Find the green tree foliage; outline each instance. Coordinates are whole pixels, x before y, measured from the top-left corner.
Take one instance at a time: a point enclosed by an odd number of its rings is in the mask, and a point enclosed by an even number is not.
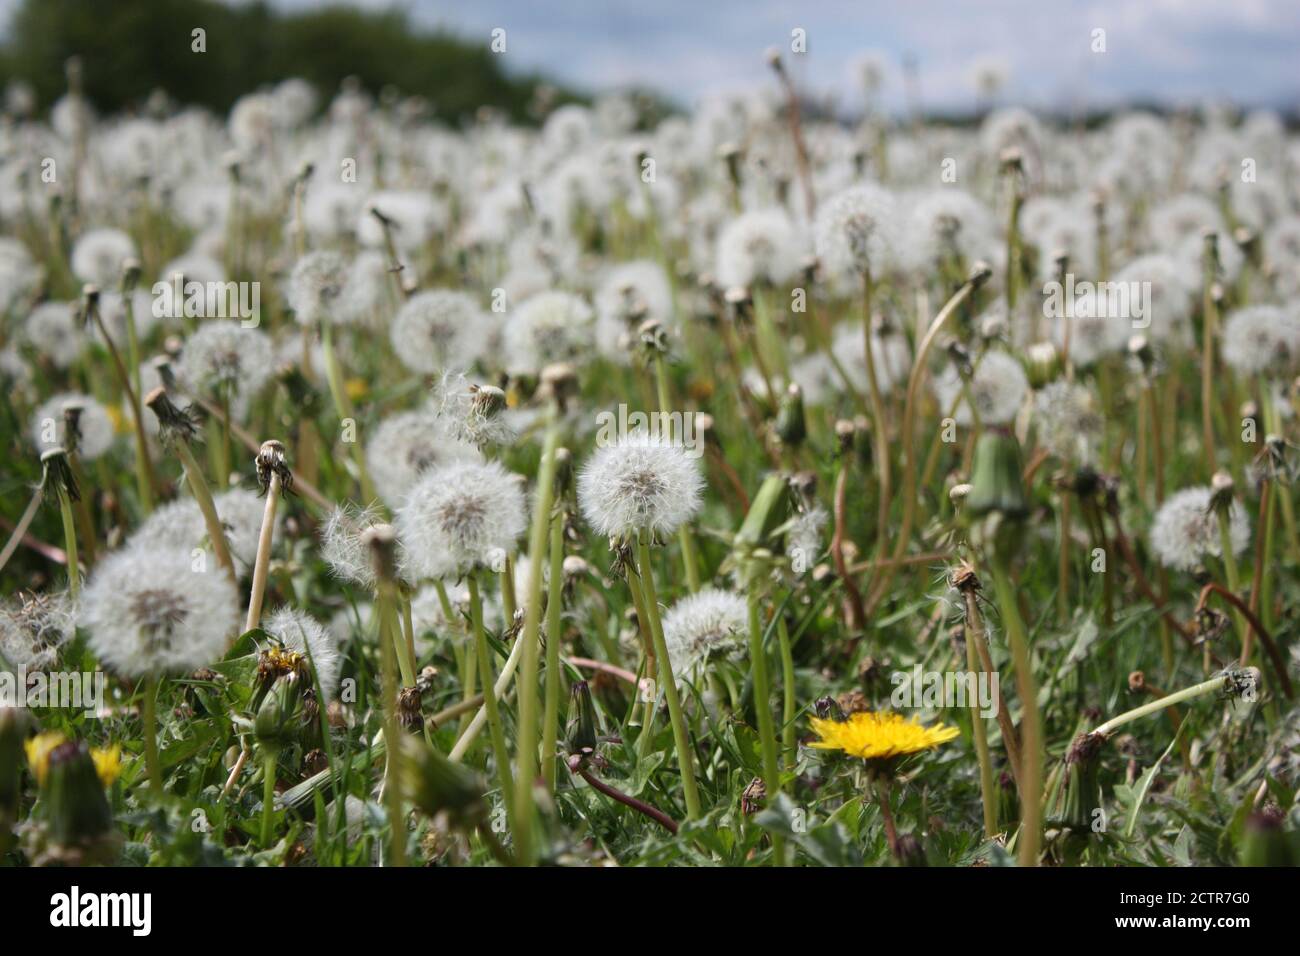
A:
[[[388,87],[427,98],[437,116],[456,121],[484,105],[500,109],[515,119],[525,119],[540,79],[534,76],[507,75],[500,58],[489,50],[486,35],[481,43],[414,26],[404,11],[370,12],[337,4],[302,12],[278,12],[262,2],[230,6],[213,0],[25,0],[13,15],[0,61],[0,79],[22,78],[33,86],[42,109],[48,106],[66,90],[64,64],[71,55],[82,57],[86,93],[100,111],[111,112],[139,106],[157,88],[178,100],[224,111],[242,94],[291,76],[304,77],[330,96],[345,77],[354,76],[373,93]],[[206,52],[194,52],[194,29],[204,29]]]

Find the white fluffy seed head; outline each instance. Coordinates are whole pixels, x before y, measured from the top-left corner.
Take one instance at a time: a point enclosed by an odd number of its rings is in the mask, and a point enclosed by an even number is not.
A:
[[[503,334],[507,371],[537,373],[547,365],[558,363],[584,364],[594,353],[595,335],[595,313],[583,299],[570,293],[558,291],[546,291],[530,297],[515,310],[507,321]]]
[[[262,629],[288,649],[302,654],[315,669],[315,673],[325,700],[332,700],[337,690],[342,661],[336,641],[323,625],[306,612],[286,606],[276,610],[263,620]]]
[[[885,393],[906,382],[912,363],[911,349],[905,336],[896,332],[872,332],[872,348],[873,364],[878,388]],[[860,394],[866,394],[870,384],[867,370],[864,334],[861,326],[856,323],[844,323],[836,331],[831,350]]]
[[[57,369],[67,369],[78,360],[85,346],[87,339],[79,318],[79,305],[72,302],[46,302],[34,307],[24,325],[24,334],[27,341],[37,353],[45,358]]]
[[[297,261],[289,277],[287,298],[296,320],[300,325],[313,325],[321,321],[340,322],[348,316],[339,310],[344,301],[350,276],[350,266],[344,256],[334,251],[315,251],[307,254]]]
[[[158,507],[130,538],[130,545],[150,549],[174,547],[211,549],[207,526],[197,502],[191,498],[182,498]],[[259,535],[265,511],[265,502],[250,488],[235,487],[213,496],[213,502],[233,559],[243,568],[250,568],[255,559]],[[282,519],[282,511],[278,511],[276,518],[277,528]]]
[[[469,367],[482,356],[490,321],[474,299],[465,293],[448,290],[430,290],[415,295],[402,306],[391,324],[390,335],[394,350],[404,364],[413,371],[428,374]]]
[[[744,598],[732,592],[708,586],[678,602],[663,615],[664,637],[674,673],[696,679],[702,675],[709,661],[717,659],[739,659],[744,653],[747,631],[747,606]]]
[[[450,463],[425,473],[412,488],[404,504],[396,511],[395,526],[405,546],[404,567],[410,580],[439,579],[460,574],[480,566],[497,566],[511,551],[526,525],[523,488],[517,478],[496,462],[463,461]]]
[[[1180,491],[1168,498],[1157,511],[1150,534],[1151,545],[1161,563],[1169,568],[1187,571],[1194,570],[1206,556],[1218,557],[1222,554],[1219,518],[1210,505],[1212,493],[1210,487],[1191,487]],[[1229,538],[1234,554],[1244,551],[1250,540],[1250,529],[1245,511],[1234,501],[1229,509]]]
[[[370,549],[362,539],[365,531],[387,521],[376,507],[361,508],[349,503],[334,507],[321,529],[321,555],[336,577],[373,590],[376,584]]]
[[[851,187],[831,197],[818,211],[814,227],[816,253],[822,265],[831,275],[860,276],[869,271],[878,276],[887,269],[896,255],[898,226],[896,204],[891,192],[878,185],[867,183]]]
[[[206,392],[228,389],[235,398],[246,398],[258,391],[271,377],[273,370],[273,347],[267,335],[259,329],[242,327],[240,322],[232,320],[211,320],[202,324],[184,343],[179,370],[181,379]]]
[[[1239,374],[1250,376],[1262,374],[1286,375],[1295,371],[1300,361],[1300,310],[1287,311],[1271,305],[1259,305],[1238,309],[1229,315],[1223,327],[1222,340],[1222,353],[1224,361]]]
[[[421,476],[431,470],[454,461],[481,461],[482,457],[476,448],[458,439],[448,428],[442,418],[427,408],[399,413],[384,420],[374,431],[366,447],[367,468],[381,498],[392,507],[400,504]]]
[[[970,398],[974,403],[981,424],[1008,424],[1015,418],[1021,407],[1028,389],[1028,382],[1021,363],[1006,352],[994,349],[986,352],[978,360],[969,384]],[[970,405],[962,395],[962,379],[957,369],[951,365],[935,379],[934,385],[944,415],[956,404],[955,420],[962,425],[970,425],[973,421]]]
[[[1094,464],[1100,448],[1103,424],[1097,399],[1088,387],[1061,379],[1050,383],[1039,390],[1035,397],[1034,423],[1040,444],[1052,454],[1065,461],[1077,464]]]
[[[115,671],[126,676],[158,675],[190,671],[218,660],[239,623],[239,598],[234,583],[210,561],[202,571],[194,571],[190,551],[178,547],[150,548],[129,547],[107,556],[97,564],[84,591],[78,622],[89,633],[91,646],[100,660]]]
[[[54,446],[68,447],[64,411],[64,406],[70,403],[80,404],[82,409],[79,421],[80,439],[75,449],[83,460],[93,460],[101,456],[110,448],[114,438],[113,424],[106,408],[94,398],[78,393],[69,392],[55,395],[42,404],[34,414],[31,425],[33,440],[39,450],[43,452]]]
[[[137,254],[134,242],[125,232],[111,228],[100,228],[87,231],[74,244],[70,259],[73,273],[85,283],[92,283],[103,289],[115,289],[121,280],[123,263]]]
[[[772,208],[743,213],[727,224],[718,237],[714,272],[718,283],[724,287],[750,287],[757,284],[779,285],[795,275],[806,252],[806,244],[783,209]]]
[[[60,648],[75,635],[76,606],[66,593],[20,595],[0,605],[0,666],[31,671],[52,669],[57,662]]]
[[[501,390],[471,382],[463,373],[446,373],[434,388],[429,407],[448,431],[455,439],[480,449],[488,445],[504,446],[512,444],[518,436],[506,413],[505,395]]]
[[[609,537],[621,537],[647,531],[656,537],[667,536],[693,517],[701,506],[704,481],[697,459],[690,457],[682,445],[639,430],[613,444],[600,446],[583,466],[578,479],[578,497],[584,516],[595,530]]]

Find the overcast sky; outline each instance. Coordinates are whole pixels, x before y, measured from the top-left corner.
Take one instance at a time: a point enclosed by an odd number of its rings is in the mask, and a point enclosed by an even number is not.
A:
[[[964,108],[974,103],[973,65],[988,57],[1005,62],[1010,78],[1003,100],[1046,106],[1105,105],[1138,98],[1180,104],[1216,97],[1287,107],[1300,103],[1300,0],[801,0],[352,0],[368,8],[402,7],[421,25],[438,26],[486,43],[493,28],[506,29],[508,69],[541,71],[590,91],[626,84],[653,86],[687,105],[706,93],[732,91],[770,80],[761,53],[770,45],[788,48],[792,28],[806,30],[808,54],[791,60],[805,86],[834,94],[846,108],[858,103],[851,64],[866,51],[878,51],[892,66],[885,99],[896,108],[903,100],[899,64],[907,52],[919,59],[922,101],[930,108]],[[270,0],[276,7],[299,8],[321,5],[314,0]],[[1105,30],[1105,53],[1091,52],[1093,30]],[[1,11],[16,0],[0,0]]]

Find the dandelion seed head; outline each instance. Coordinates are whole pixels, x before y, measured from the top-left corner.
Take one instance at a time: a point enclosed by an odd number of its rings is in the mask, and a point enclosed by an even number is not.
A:
[[[1099,404],[1093,392],[1086,386],[1061,379],[1050,383],[1036,393],[1033,419],[1041,445],[1060,459],[1082,465],[1093,464],[1100,449],[1103,425]]]
[[[81,406],[79,421],[80,438],[76,445],[77,454],[85,461],[95,460],[109,450],[115,437],[112,420],[106,407],[92,397],[79,393],[67,392],[54,395],[39,406],[32,418],[31,428],[34,443],[39,451],[44,452],[55,446],[68,447],[64,406],[75,403]]]
[[[460,461],[441,466],[422,475],[396,513],[395,526],[406,548],[404,567],[411,579],[439,579],[463,573],[479,566],[491,566],[513,551],[515,542],[525,529],[524,494],[520,481],[497,462]]]
[[[377,507],[362,508],[350,503],[334,507],[321,529],[321,556],[336,577],[373,591],[376,583],[370,551],[362,536],[368,529],[387,522]]]
[[[415,295],[402,306],[393,321],[390,334],[394,350],[405,365],[413,371],[428,374],[469,367],[483,355],[489,321],[474,298],[464,293],[448,290],[430,290]]]
[[[24,325],[24,334],[27,342],[56,368],[61,370],[69,368],[80,358],[86,343],[86,336],[81,322],[79,304],[71,302],[46,302],[34,307]]]
[[[595,336],[595,313],[585,300],[571,293],[547,290],[522,302],[507,321],[503,334],[507,371],[537,373],[547,365],[564,362],[580,365],[593,355]]]
[[[342,322],[349,316],[338,308],[344,299],[351,272],[350,264],[345,257],[336,252],[323,250],[308,253],[296,262],[289,278],[287,299],[298,324],[309,326],[322,321]]]
[[[1266,374],[1281,376],[1295,372],[1300,361],[1300,310],[1293,309],[1289,311],[1270,305],[1257,305],[1239,309],[1229,314],[1223,326],[1221,347],[1223,359],[1234,371],[1244,376]]]
[[[60,648],[75,634],[76,605],[65,591],[46,594],[22,594],[0,605],[0,657],[10,668],[31,671],[51,670],[57,664]]]
[[[1222,554],[1219,520],[1211,505],[1212,490],[1208,487],[1189,487],[1169,496],[1156,513],[1150,534],[1151,545],[1161,563],[1172,570],[1194,571],[1206,556],[1218,557]],[[1244,510],[1234,500],[1229,510],[1229,538],[1234,554],[1244,551],[1250,540],[1250,527]]]
[[[898,247],[898,213],[893,195],[883,187],[869,182],[849,188],[833,196],[819,208],[814,227],[816,253],[823,267],[832,274],[855,278],[870,272],[879,275],[893,263]]]
[[[696,679],[700,677],[711,660],[722,659],[736,660],[742,658],[746,647],[748,612],[745,598],[733,592],[706,586],[696,593],[682,599],[664,613],[662,624],[673,672]]]
[[[610,537],[620,537],[646,531],[657,537],[670,534],[696,514],[701,506],[704,481],[697,460],[690,457],[682,446],[639,430],[615,443],[599,447],[580,470],[577,487],[579,503],[588,522],[598,533]]]
[[[455,439],[480,449],[488,445],[507,446],[516,441],[517,433],[506,414],[505,396],[498,388],[474,384],[463,373],[445,373],[433,391],[430,408]]]
[[[243,398],[253,395],[269,380],[273,372],[274,350],[269,337],[258,328],[245,328],[235,320],[210,320],[202,324],[185,341],[181,356],[179,372],[183,380],[202,390],[213,392],[229,389],[232,395]]]
[[[366,446],[367,468],[381,498],[391,506],[399,505],[422,475],[445,464],[458,461],[481,461],[482,457],[475,447],[461,440],[449,430],[443,418],[426,409],[397,413],[385,419],[374,431]]]
[[[729,222],[718,235],[714,272],[718,283],[724,287],[748,287],[758,284],[780,285],[795,275],[806,252],[806,246],[788,215],[782,209],[770,208],[743,213]]]
[[[125,233],[120,230],[111,228],[99,228],[89,230],[80,236],[73,245],[70,262],[74,274],[85,283],[92,283],[103,289],[116,288],[121,279],[124,262],[138,255],[134,241]]]
[[[93,571],[83,593],[78,623],[88,632],[91,646],[100,660],[121,675],[139,676],[186,672],[212,663],[220,657],[239,624],[239,597],[233,582],[214,565],[196,572],[189,551],[177,547],[147,548],[128,547],[102,558]]]
[[[970,398],[973,402],[981,424],[1008,424],[1015,418],[1021,407],[1028,390],[1028,381],[1021,363],[1006,352],[991,348],[978,359],[969,383]],[[956,404],[955,421],[965,426],[973,423],[970,405],[962,396],[963,381],[957,368],[951,365],[933,381],[944,415]]]

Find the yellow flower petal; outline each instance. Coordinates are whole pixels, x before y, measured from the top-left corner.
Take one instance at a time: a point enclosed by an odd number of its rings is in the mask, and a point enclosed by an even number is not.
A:
[[[111,787],[122,771],[121,750],[120,745],[114,744],[106,748],[92,748],[90,754],[101,782],[106,787]]]
[[[50,755],[53,750],[65,742],[65,737],[59,732],[42,732],[28,739],[24,745],[27,759],[39,785],[43,785],[48,771],[48,764]]]
[[[811,724],[820,739],[810,745],[816,749],[839,750],[851,756],[867,760],[893,758],[932,749],[959,736],[959,729],[940,724],[925,728],[916,718],[908,719],[891,712],[858,712],[842,722],[813,718]]]

